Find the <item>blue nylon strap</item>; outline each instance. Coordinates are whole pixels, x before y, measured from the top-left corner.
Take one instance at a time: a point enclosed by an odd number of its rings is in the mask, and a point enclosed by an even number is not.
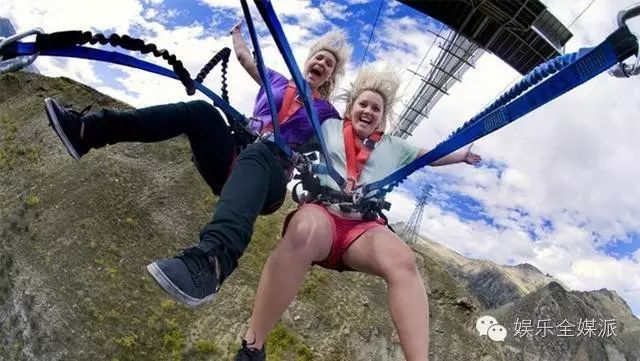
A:
[[[326,147],[326,143],[322,134],[320,123],[318,120],[317,114],[310,100],[312,99],[310,90],[306,81],[303,77],[295,61],[293,54],[284,34],[282,27],[277,18],[269,0],[255,0],[255,4],[259,11],[265,23],[269,29],[283,57],[297,88],[301,93],[304,105],[321,148],[321,151],[327,165],[327,172],[341,188],[345,183],[343,177],[337,172],[333,166]]]
[[[474,123],[478,119],[490,113],[500,107],[507,104],[519,96],[526,91],[539,83],[547,77],[557,72],[563,68],[569,65],[587,52],[593,48],[584,48],[575,53],[559,56],[539,65],[533,69],[512,87],[508,90],[504,92],[501,96],[479,113],[475,115],[461,126],[454,133],[458,132]]]
[[[262,81],[268,101],[269,107],[271,113],[274,139],[274,143],[289,157],[291,157],[291,150],[282,137],[279,124],[278,116],[278,112],[268,76],[265,68],[260,46],[252,19],[246,0],[241,0],[241,4],[253,46],[256,59],[256,63],[260,77]]]
[[[162,67],[133,57],[123,53],[80,46],[72,46],[66,48],[58,49],[44,50],[39,52],[39,56],[51,56],[77,58],[107,62],[143,70],[174,79],[179,80],[178,76],[171,70]],[[196,88],[212,100],[215,105],[219,107],[226,113],[238,120],[243,122],[247,119],[216,94],[205,86],[198,82],[195,82]],[[17,42],[10,45],[11,51],[17,56],[26,56],[38,53],[36,44],[31,42]]]
[[[390,191],[415,171],[443,157],[484,136],[497,130],[592,78],[616,64],[619,60],[613,46],[608,38],[601,44],[578,57],[557,73],[524,94],[507,104],[499,106],[494,110],[455,132],[446,140],[438,145],[432,150],[381,180],[364,186],[363,193],[368,194],[372,191],[379,191],[378,197]]]

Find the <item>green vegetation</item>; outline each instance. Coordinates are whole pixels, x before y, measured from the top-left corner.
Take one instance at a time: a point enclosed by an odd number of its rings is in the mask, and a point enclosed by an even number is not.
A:
[[[298,294],[298,298],[299,297],[306,300],[313,300],[318,298],[320,294],[320,288],[324,286],[328,286],[328,276],[327,272],[321,270],[313,269],[312,270],[307,277]]]
[[[219,347],[215,341],[211,340],[196,340],[194,343],[195,349],[196,347],[197,352],[205,354],[217,354],[221,352],[220,348]]]
[[[33,207],[39,204],[40,202],[40,200],[38,196],[32,194],[27,197],[26,202],[25,202],[28,207]]]
[[[285,327],[281,324],[278,324],[269,335],[266,342],[266,349],[268,353],[268,357],[270,361],[279,361],[291,358],[284,358],[288,355],[293,355],[295,361],[310,361],[314,360],[313,355],[307,345],[300,341],[298,337],[290,330]]]
[[[9,116],[0,116],[0,133],[2,137],[0,144],[0,169],[12,169],[29,165],[33,165],[39,163],[41,149],[36,145],[25,144],[17,140],[19,128],[15,119]]]

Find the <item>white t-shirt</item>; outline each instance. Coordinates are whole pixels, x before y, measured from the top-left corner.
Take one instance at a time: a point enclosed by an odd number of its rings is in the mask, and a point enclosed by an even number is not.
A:
[[[363,169],[357,184],[368,184],[379,180],[390,174],[415,159],[420,152],[420,148],[412,145],[400,138],[384,134],[371,153]],[[346,179],[347,177],[346,164],[346,157],[343,130],[343,120],[340,119],[330,118],[323,123],[321,128],[332,163],[337,172]],[[340,188],[328,174],[319,174],[318,176],[322,185],[331,187],[336,190],[340,190]]]

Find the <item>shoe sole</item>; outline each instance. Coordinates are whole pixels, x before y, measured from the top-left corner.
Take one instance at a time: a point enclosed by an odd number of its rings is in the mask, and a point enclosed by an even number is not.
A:
[[[168,294],[177,301],[190,307],[194,308],[213,299],[217,293],[214,293],[202,299],[195,298],[186,294],[177,287],[156,264],[156,262],[147,265],[147,269],[157,284]]]
[[[51,125],[58,136],[65,146],[70,155],[76,160],[80,159],[79,155],[65,134],[57,117],[53,104],[53,100],[50,98],[45,98],[45,104],[46,112]]]

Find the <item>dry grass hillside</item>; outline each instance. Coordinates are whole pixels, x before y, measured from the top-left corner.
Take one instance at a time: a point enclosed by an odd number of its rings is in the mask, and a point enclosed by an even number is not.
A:
[[[72,161],[47,124],[42,98],[52,95],[63,104],[74,104],[78,110],[95,101],[94,109],[102,107],[126,109],[126,105],[66,78],[49,78],[27,73],[13,73],[0,76],[0,360],[109,360],[230,360],[238,345],[251,309],[261,267],[278,238],[283,217],[294,204],[289,203],[273,216],[259,218],[254,238],[237,271],[227,281],[217,299],[195,311],[169,301],[148,276],[144,268],[150,261],[172,255],[197,241],[198,229],[208,221],[217,201],[192,167],[187,140],[180,138],[158,144],[120,144],[91,152],[79,162]],[[386,285],[374,277],[352,273],[341,274],[314,267],[299,294],[268,341],[269,360],[322,361],[354,360],[365,361],[403,360],[402,353],[386,307]],[[476,334],[474,321],[481,315],[494,310],[509,318],[508,306],[515,307],[548,288],[544,274],[527,268],[503,268],[487,263],[466,260],[437,245],[427,243],[416,248],[418,262],[430,294],[432,361],[483,360],[513,360],[525,346],[508,337],[505,343],[493,342]],[[594,293],[570,293],[587,304],[615,309],[621,317],[630,313],[623,300],[611,298],[606,302]],[[590,340],[597,348],[613,347],[628,360],[638,359],[637,343],[621,336],[618,341]],[[501,296],[492,298],[478,291],[485,281]],[[544,354],[522,360],[561,360]],[[628,330],[638,325],[637,319],[625,318]]]

